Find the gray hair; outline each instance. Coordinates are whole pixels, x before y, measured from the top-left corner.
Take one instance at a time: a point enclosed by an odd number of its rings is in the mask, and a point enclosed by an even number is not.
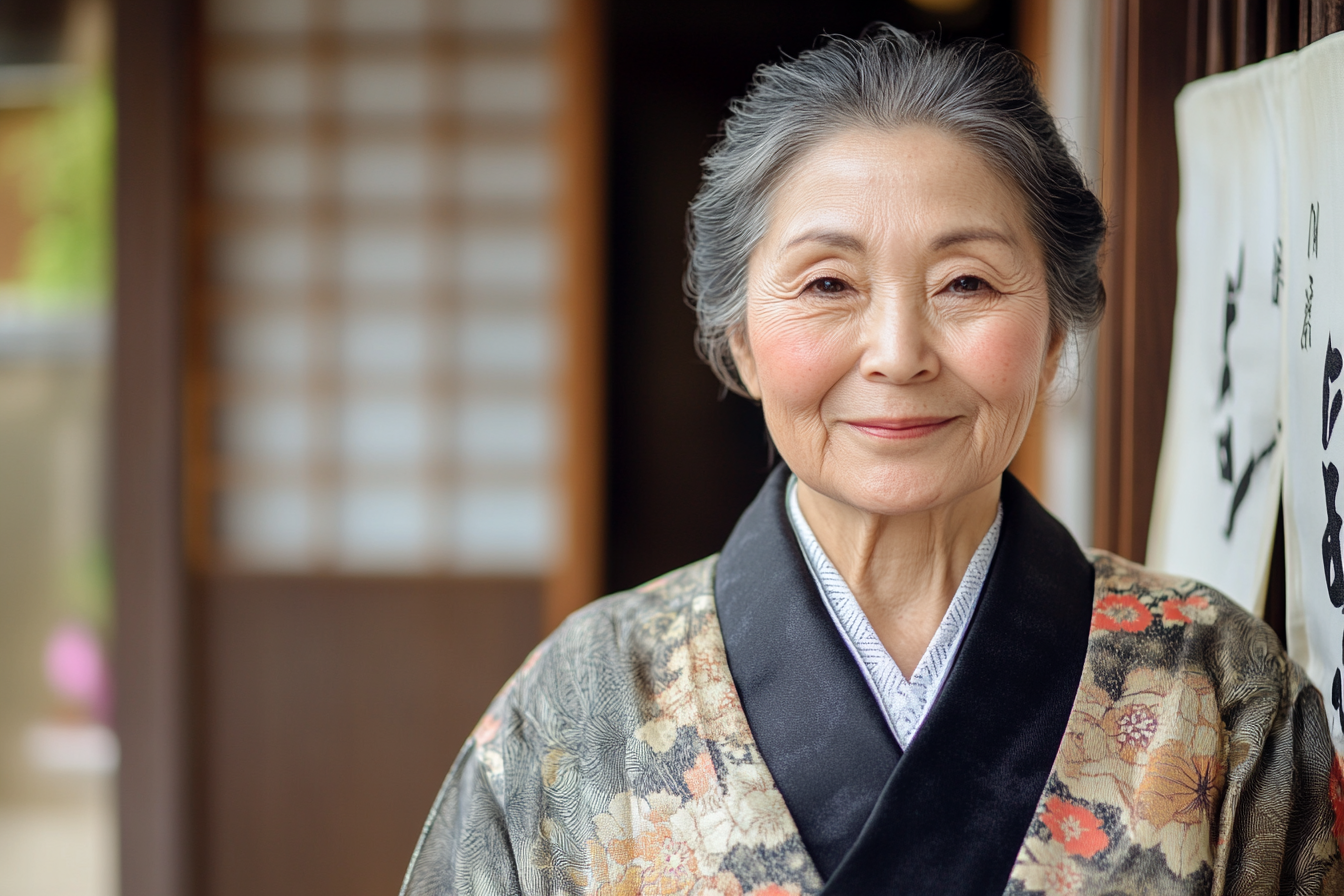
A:
[[[1052,334],[1084,335],[1100,321],[1106,301],[1097,261],[1106,230],[1105,216],[1039,92],[1030,63],[1008,49],[981,40],[963,40],[944,45],[877,22],[856,39],[836,35],[794,59],[759,67],[745,97],[731,102],[720,138],[703,161],[703,181],[687,215],[689,260],[684,286],[698,317],[697,348],[726,387],[745,395],[731,352],[731,340],[745,324],[748,259],[769,226],[769,208],[775,189],[802,156],[829,138],[855,127],[889,129],[915,124],[932,126],[967,142],[1025,197],[1027,220],[1044,254]]]

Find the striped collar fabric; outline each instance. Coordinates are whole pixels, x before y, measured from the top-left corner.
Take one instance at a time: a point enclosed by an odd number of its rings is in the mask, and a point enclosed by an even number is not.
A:
[[[822,548],[802,512],[797,497],[797,476],[790,476],[787,492],[788,517],[828,612],[864,676],[883,713],[890,730],[903,750],[908,748],[938,694],[972,617],[998,544],[1003,515],[1001,503],[993,523],[976,550],[954,596],[936,632],[910,679],[906,679],[880,640],[859,603]]]

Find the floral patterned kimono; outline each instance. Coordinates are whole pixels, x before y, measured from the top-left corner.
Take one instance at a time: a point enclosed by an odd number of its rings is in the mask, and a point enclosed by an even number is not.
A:
[[[1009,475],[1003,479],[1001,540],[961,648],[918,734],[902,752],[853,657],[823,606],[784,511],[786,469],[779,468],[747,511],[721,554],[581,610],[535,651],[494,702],[456,761],[430,813],[402,894],[694,894],[698,896],[783,896],[787,894],[1149,894],[1344,893],[1339,845],[1344,775],[1332,749],[1322,700],[1266,627],[1208,588],[1152,573],[1106,553],[1083,555],[1067,532]]]

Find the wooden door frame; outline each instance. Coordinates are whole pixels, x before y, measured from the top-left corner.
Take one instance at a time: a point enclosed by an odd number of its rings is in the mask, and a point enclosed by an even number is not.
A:
[[[560,477],[566,492],[561,522],[560,555],[548,580],[543,607],[542,630],[549,633],[573,611],[601,595],[604,546],[605,469],[606,273],[606,159],[602,0],[559,0],[565,14],[556,38],[556,63],[560,77],[560,104],[554,128],[559,164],[559,193],[554,215],[563,259],[557,293],[564,364],[558,400],[565,418]]]
[[[188,104],[192,85],[189,52],[192,4],[175,0],[121,0],[114,7],[114,76],[117,122],[115,146],[115,231],[109,524],[115,603],[116,728],[121,747],[118,790],[120,892],[125,896],[180,896],[191,890],[193,855],[189,746],[188,607],[182,549],[180,392],[187,222]]]

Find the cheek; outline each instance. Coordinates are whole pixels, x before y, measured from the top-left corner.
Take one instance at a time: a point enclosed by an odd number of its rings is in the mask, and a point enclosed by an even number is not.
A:
[[[957,367],[961,372],[961,378],[993,405],[1013,408],[1015,399],[1028,401],[1034,399],[1040,381],[1046,345],[1047,318],[1043,315],[1008,315],[986,323],[961,343]]]
[[[833,326],[810,326],[808,321],[771,319],[761,316],[750,318],[748,327],[763,400],[766,404],[776,403],[789,406],[812,403],[820,399],[851,366],[844,350],[843,328]]]

